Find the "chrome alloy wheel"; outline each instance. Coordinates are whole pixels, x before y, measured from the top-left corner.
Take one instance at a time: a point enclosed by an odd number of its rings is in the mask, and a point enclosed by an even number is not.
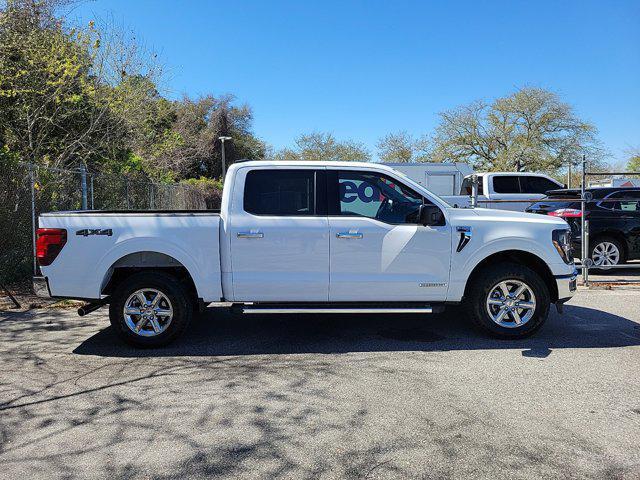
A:
[[[492,287],[486,301],[486,309],[490,317],[497,325],[508,328],[514,328],[522,326],[526,323],[533,317],[536,307],[536,299],[532,289],[522,281],[513,279],[515,280],[504,280]]]
[[[173,318],[173,308],[167,296],[158,290],[149,288],[138,290],[129,296],[124,305],[124,311],[123,311],[125,322],[130,330],[137,335],[147,337],[159,335],[167,329]]]
[[[595,266],[608,266],[617,265],[620,260],[620,252],[617,246],[611,242],[603,241],[593,247],[592,258]]]

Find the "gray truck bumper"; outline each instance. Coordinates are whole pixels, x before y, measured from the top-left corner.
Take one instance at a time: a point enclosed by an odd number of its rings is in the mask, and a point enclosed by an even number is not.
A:
[[[556,276],[555,279],[557,287],[558,293],[558,302],[564,303],[575,295],[577,288],[577,277],[578,273],[577,270],[574,270],[573,274],[568,275]]]

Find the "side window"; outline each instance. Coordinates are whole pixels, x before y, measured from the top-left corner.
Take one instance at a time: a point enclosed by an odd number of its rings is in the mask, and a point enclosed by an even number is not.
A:
[[[618,191],[608,196],[607,199],[622,199],[618,201],[602,202],[602,208],[626,212],[635,212],[640,211],[640,191]]]
[[[493,185],[495,193],[503,193],[507,194],[516,193],[521,193],[518,176],[503,175],[493,176]]]
[[[339,171],[338,176],[339,215],[363,216],[379,220],[383,222],[392,224],[415,223],[418,218],[418,210],[425,200],[422,196],[395,180],[380,174],[363,172],[347,171]]]
[[[536,193],[543,194],[550,190],[562,188],[550,180],[544,177],[534,176],[524,176],[520,178],[522,190],[523,193]]]
[[[244,210],[249,213],[260,215],[292,216],[301,215],[315,215],[315,172],[311,170],[287,170],[273,169],[271,170],[253,170],[247,173],[244,191]]]

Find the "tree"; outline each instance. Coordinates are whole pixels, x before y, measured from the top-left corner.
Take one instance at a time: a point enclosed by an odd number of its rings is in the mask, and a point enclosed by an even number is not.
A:
[[[94,171],[120,171],[143,164],[130,160],[158,136],[159,122],[168,122],[161,110],[166,102],[157,91],[156,82],[159,68],[155,57],[112,27],[99,30],[92,21],[85,27],[68,28],[63,18],[55,15],[58,8],[69,3],[63,0],[8,0],[0,11],[0,141],[3,147],[22,160],[58,167],[75,168],[82,162]]]
[[[122,132],[114,128],[104,128],[111,119],[105,112],[105,104],[99,100],[104,90],[91,74],[92,62],[96,47],[91,42],[91,32],[66,31],[53,15],[54,3],[11,0],[0,13],[0,137],[7,148],[24,160],[49,163],[60,167],[71,161],[87,161],[93,155],[98,154],[105,145],[101,141],[107,133],[113,146]]]
[[[291,149],[286,148],[274,154],[274,159],[279,160],[332,161],[369,161],[371,157],[369,152],[363,144],[350,140],[338,141],[332,134],[328,133],[313,132],[309,134],[302,134],[295,139],[295,147]]]
[[[231,136],[233,141],[225,143],[225,158],[227,166],[240,159],[257,159],[264,158],[266,148],[264,143],[252,134],[251,127],[253,116],[250,108],[246,105],[235,106],[233,96],[216,97],[208,95],[195,99],[187,97],[172,104],[175,120],[169,129],[165,130],[162,142],[155,145],[156,150],[149,155],[163,169],[173,172],[175,179],[207,177],[212,178],[221,176],[221,155],[220,136]]]
[[[635,149],[628,152],[629,154],[629,158],[627,162],[626,169],[629,172],[640,172],[640,149]]]
[[[404,130],[396,133],[391,133],[381,138],[377,144],[379,158],[384,162],[397,162],[401,163],[412,162],[421,162],[428,161],[429,145],[428,139],[424,136],[419,138],[415,138]]]
[[[578,118],[572,106],[562,101],[555,93],[539,88],[526,87],[490,103],[479,101],[440,113],[440,122],[436,129],[432,158],[436,161],[462,161],[470,163],[475,169],[516,171],[533,170],[558,170],[568,166],[570,162],[575,165],[584,153],[594,165],[604,156],[597,139],[597,131],[593,125]]]

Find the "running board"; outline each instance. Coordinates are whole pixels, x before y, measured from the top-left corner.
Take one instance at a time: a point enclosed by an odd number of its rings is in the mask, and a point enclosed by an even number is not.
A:
[[[266,307],[242,306],[241,309],[243,314],[325,314],[329,313],[346,314],[360,314],[364,313],[375,314],[395,314],[414,313],[429,314],[434,313],[434,308],[430,307],[396,308],[345,308],[341,307],[331,308],[321,308],[285,307]]]

